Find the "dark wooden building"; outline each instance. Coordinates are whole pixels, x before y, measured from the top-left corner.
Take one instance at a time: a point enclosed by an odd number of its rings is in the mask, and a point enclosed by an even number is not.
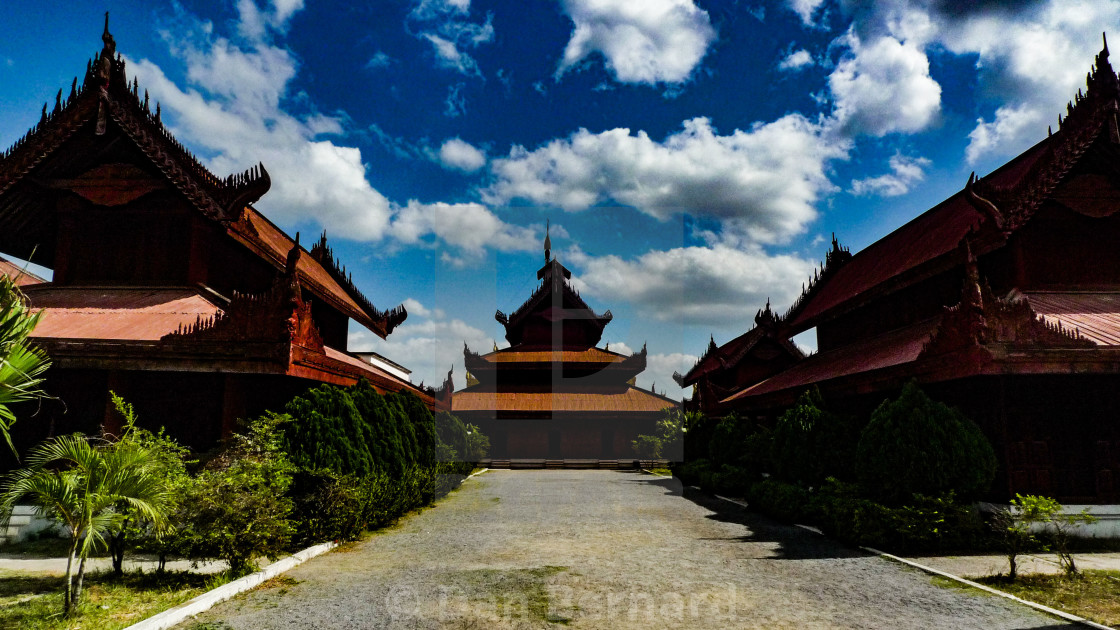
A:
[[[570,271],[550,255],[549,240],[545,240],[545,264],[536,274],[541,283],[528,300],[512,314],[496,313],[496,319],[504,326],[510,347],[481,355],[464,346],[465,368],[479,382],[452,395],[452,412],[466,422],[475,423],[491,440],[491,455],[495,461],[510,461],[513,466],[565,465],[570,466],[616,465],[636,460],[631,443],[639,434],[653,434],[656,422],[666,408],[677,407],[677,401],[634,386],[634,378],[646,368],[646,349],[628,356],[597,347],[605,327],[612,319],[611,313],[596,314],[569,285]]]
[[[365,298],[333,256],[324,236],[308,251],[251,206],[270,188],[271,179],[263,164],[224,179],[215,176],[170,135],[135,80],[130,83],[106,22],[102,48],[66,95],[60,90],[52,108],[45,106],[39,123],[0,157],[0,250],[53,269],[51,282],[20,283],[32,306],[43,313],[34,339],[52,358],[46,389],[58,398],[16,424],[12,435],[24,446],[51,433],[95,430],[103,423],[113,424],[107,393],[112,389],[134,404],[144,424],[169,427],[173,435],[192,447],[205,448],[230,431],[236,419],[282,406],[292,395],[320,382],[349,385],[364,377],[381,391],[410,390],[434,406],[450,402],[346,351],[348,323],[351,319],[383,338],[407,316],[403,306],[381,312]]]
[[[729,412],[774,417],[810,385],[817,385],[827,401],[843,410],[867,413],[914,378],[935,398],[959,407],[982,427],[996,450],[1001,468],[993,499],[1028,493],[1054,496],[1066,503],[1120,503],[1120,85],[1105,45],[1088,77],[1087,91],[1079,92],[1055,130],[1034,146],[985,177],[970,180],[964,189],[853,256],[835,242],[821,271],[785,316],[755,329],[775,343],[815,328],[819,351],[802,359],[787,353],[774,359],[746,354],[739,365],[703,371],[726,347],[712,352],[683,380],[696,383],[699,399],[691,402],[711,413]]]

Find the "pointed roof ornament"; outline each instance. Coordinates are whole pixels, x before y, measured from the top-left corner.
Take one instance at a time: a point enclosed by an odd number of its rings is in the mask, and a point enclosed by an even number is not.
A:
[[[98,60],[99,61],[98,76],[105,81],[109,79],[116,48],[115,40],[109,31],[109,11],[105,12],[105,24],[102,39],[104,44]]]
[[[551,244],[549,232],[550,230],[550,220],[546,219],[546,236],[544,242],[545,261],[547,264],[550,260],[551,256],[550,252],[551,248]]]

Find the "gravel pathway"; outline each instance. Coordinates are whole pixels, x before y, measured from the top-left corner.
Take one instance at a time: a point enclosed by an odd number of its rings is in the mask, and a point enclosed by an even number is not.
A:
[[[292,628],[678,628],[975,628],[984,630],[1068,627],[1063,623],[997,597],[934,585],[928,575],[842,546],[803,530],[778,524],[731,505],[681,488],[678,481],[628,471],[491,471],[477,477],[438,504],[362,542],[307,562],[273,583],[225,603],[178,627],[233,628],[237,630]]]

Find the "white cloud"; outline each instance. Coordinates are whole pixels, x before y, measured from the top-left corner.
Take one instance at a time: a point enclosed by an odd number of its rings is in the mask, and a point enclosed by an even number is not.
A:
[[[285,32],[291,17],[304,6],[304,0],[272,0],[264,11],[259,8],[255,0],[238,0],[237,7],[239,16],[238,29],[243,36],[251,40],[263,40],[268,34],[270,30]]]
[[[469,143],[457,138],[453,138],[444,142],[440,148],[438,154],[439,162],[446,168],[458,170],[465,172],[474,172],[486,165],[486,157],[483,152]]]
[[[811,66],[815,63],[810,53],[804,49],[800,49],[789,54],[779,63],[778,68],[781,70],[796,70]]]
[[[594,53],[599,53],[604,57],[607,68],[618,81],[626,83],[680,83],[686,81],[699,64],[716,35],[707,12],[699,8],[690,0],[644,0],[638,3],[627,0],[564,0],[562,7],[574,22],[574,28],[556,72],[557,78]]]
[[[929,74],[929,62],[924,51],[912,43],[900,41],[891,36],[884,35],[867,44],[853,30],[837,40],[847,46],[849,51],[839,62],[829,78],[829,86],[835,105],[834,117],[842,130],[850,134],[863,133],[879,137],[894,132],[912,133],[924,130],[934,121],[940,107],[941,87]]]
[[[710,247],[685,247],[666,250],[654,250],[630,260],[613,255],[598,257],[589,256],[575,247],[565,257],[582,271],[572,279],[577,288],[601,299],[624,300],[633,304],[639,317],[690,325],[706,325],[734,329],[750,327],[755,312],[769,299],[775,304],[790,304],[799,292],[799,288],[815,267],[813,262],[788,255],[771,256],[758,249],[744,250],[717,243]]]
[[[814,205],[822,193],[832,189],[825,171],[827,161],[845,158],[848,146],[844,140],[826,137],[827,131],[798,114],[791,114],[773,122],[755,125],[746,131],[737,130],[728,135],[719,136],[705,117],[684,122],[682,130],[657,143],[641,130],[634,136],[625,127],[594,134],[582,128],[567,139],[558,139],[532,151],[516,145],[507,156],[490,162],[495,181],[483,192],[484,201],[503,204],[516,198],[576,211],[611,201],[634,207],[662,221],[683,213],[720,219],[725,230],[757,242],[778,242],[801,231],[816,215]]]
[[[911,103],[914,110],[886,124],[875,123],[875,113],[861,118],[860,100],[852,101],[848,119],[856,130],[881,135],[886,127],[905,132],[919,130],[927,117],[922,112],[934,110],[933,88],[921,77],[926,63],[913,52],[942,50],[959,55],[976,54],[978,75],[976,94],[983,105],[994,106],[994,114],[978,119],[965,154],[971,164],[988,157],[1009,157],[1022,151],[1042,138],[1047,125],[1053,125],[1069,99],[1084,85],[1084,77],[1101,46],[1100,33],[1120,31],[1120,4],[1114,0],[1034,0],[1014,3],[995,0],[968,3],[939,0],[877,0],[870,2],[847,1],[840,3],[853,19],[853,31],[835,42],[846,47],[852,35],[858,33],[857,41],[878,42],[883,36],[892,38],[911,51],[898,51],[881,59],[911,60],[885,79],[894,94],[905,96],[896,105]],[[878,110],[873,99],[861,109]],[[869,88],[858,93],[874,94]]]
[[[805,26],[816,26],[812,16],[819,10],[824,3],[824,0],[786,0],[787,7],[798,15]]]
[[[505,222],[483,205],[475,203],[423,203],[413,200],[395,214],[390,230],[392,236],[404,244],[419,244],[428,236],[435,237],[471,256],[480,256],[487,247],[503,251],[533,251],[540,246],[533,229],[511,225]]]
[[[897,153],[888,160],[891,172],[883,175],[853,181],[851,191],[856,196],[871,195],[877,195],[885,197],[899,196],[907,193],[912,185],[923,180],[925,176],[925,169],[931,165],[931,161],[922,157],[915,157],[905,156]]]
[[[493,41],[495,34],[492,24],[492,14],[488,14],[485,21],[480,24],[468,21],[470,6],[469,0],[421,0],[409,15],[409,19],[420,24],[422,29],[417,36],[432,43],[438,67],[455,70],[466,75],[482,77],[482,73],[476,61],[466,50]]]
[[[272,190],[256,205],[272,219],[284,225],[313,220],[333,234],[352,240],[373,241],[394,237],[408,243],[438,240],[475,257],[490,245],[506,251],[526,247],[519,242],[532,240],[530,230],[508,225],[479,204],[395,204],[370,185],[366,175],[367,166],[359,149],[338,142],[346,131],[343,118],[323,115],[312,110],[297,114],[280,105],[299,67],[289,50],[260,39],[239,44],[213,34],[213,25],[185,18],[183,26],[164,34],[174,55],[186,64],[187,88],[173,84],[159,67],[147,60],[128,63],[141,82],[161,104],[172,133],[211,156],[206,164],[219,175],[242,171],[260,160],[272,175]],[[275,4],[272,15],[288,14],[302,6],[296,1]],[[447,230],[449,224],[471,232],[465,234]],[[272,21],[259,22],[272,29]]]
[[[496,342],[493,337],[459,319],[448,319],[442,310],[425,308],[419,301],[411,298],[404,302],[409,314],[408,319],[396,329],[388,339],[382,339],[363,329],[353,328],[348,339],[348,349],[352,351],[374,351],[413,371],[410,381],[436,387],[441,385],[449,369],[454,369],[453,377],[457,391],[465,386],[466,380],[462,349],[465,342],[474,352],[490,352]]]
[[[461,94],[465,87],[465,83],[458,83],[448,87],[448,94],[445,100],[445,115],[451,118],[457,117],[466,113],[466,98]]]
[[[1001,14],[978,15],[970,19],[942,24],[944,45],[955,53],[978,53],[981,85],[988,96],[997,98],[999,103],[992,119],[980,119],[970,136],[966,157],[971,164],[988,155],[1007,156],[1017,154],[1042,138],[1048,124],[1056,127],[1058,114],[1065,114],[1065,105],[1085,83],[1085,77],[1101,47],[1101,31],[1120,32],[1120,3],[1112,1],[1079,1],[1053,0],[1031,13],[1010,18]]]
[[[379,51],[370,58],[365,67],[368,69],[375,69],[387,67],[393,62],[392,58],[383,51]]]
[[[637,376],[637,385],[644,388],[656,387],[656,392],[676,400],[680,400],[692,394],[692,387],[680,388],[672,377],[674,372],[684,374],[695,365],[698,357],[694,355],[679,353],[671,353],[667,354],[651,354],[647,356],[647,369]]]

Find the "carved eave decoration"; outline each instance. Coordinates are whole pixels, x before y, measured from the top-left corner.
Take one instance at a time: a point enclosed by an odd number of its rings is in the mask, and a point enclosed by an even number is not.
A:
[[[833,233],[830,248],[825,257],[806,284],[803,284],[801,293],[784,315],[780,318],[775,318],[775,324],[793,321],[819,288],[853,257],[849,248],[841,245]]]
[[[1112,143],[1120,145],[1120,126],[1117,121],[1120,110],[1120,81],[1110,65],[1106,40],[1102,49],[1096,57],[1093,69],[1086,77],[1086,92],[1079,90],[1073,101],[1068,103],[1066,117],[1058,117],[1058,130],[1051,133],[1042,149],[1043,153],[1015,183],[1009,186],[998,186],[982,178],[974,181],[971,177],[966,191],[969,201],[986,217],[987,222],[1006,234],[1016,230],[1028,221],[1044,200],[1048,198],[1098,136],[1104,132]]]
[[[234,292],[227,306],[216,315],[205,319],[200,318],[193,324],[162,337],[164,341],[189,340],[235,342],[260,342],[281,343],[299,347],[318,353],[324,353],[324,343],[312,317],[312,302],[302,298],[302,292],[295,266],[300,253],[296,246],[290,255],[284,273],[279,274],[268,291],[258,294]]]
[[[961,243],[967,259],[960,301],[957,305],[944,308],[941,322],[921,351],[919,359],[987,346],[1004,345],[1019,349],[1083,349],[1096,347],[1095,343],[1082,337],[1078,331],[1063,328],[1060,324],[1052,325],[1034,311],[1026,297],[1016,292],[1004,297],[994,296],[986,281],[981,280],[976,262],[966,240]]]
[[[782,324],[786,321],[774,313],[768,298],[765,308],[757,310],[755,318],[755,326],[746,333],[721,347],[717,347],[712,336],[705,351],[697,361],[693,368],[683,375],[674,371],[673,378],[680,388],[692,384],[707,374],[735,367],[765,338],[771,338],[793,358],[802,359],[805,355],[798,347],[783,336]]]
[[[151,111],[147,91],[141,99],[138,81],[127,82],[124,59],[117,52],[106,17],[103,49],[89,62],[81,86],[75,77],[67,99],[59,90],[52,112],[45,103],[40,121],[11,147],[0,154],[0,195],[24,177],[85,125],[94,120],[96,134],[101,135],[107,132],[107,121],[111,118],[172,184],[195,206],[208,217],[224,224],[237,220],[245,206],[257,200],[270,189],[271,179],[262,164],[223,179],[212,174],[184,147],[172,137],[162,122],[159,104]]]
[[[352,276],[334,255],[332,250],[327,243],[327,236],[325,230],[319,240],[310,250],[309,255],[321,265],[349,295],[380,330],[376,330],[383,338],[392,333],[395,328],[407,319],[407,311],[403,304],[388,310],[379,310],[372,303],[357,287],[353,282]]]
[[[594,322],[601,330],[613,320],[613,315],[609,309],[601,314],[594,313],[582,299],[577,291],[571,287],[567,280],[570,276],[570,272],[560,264],[557,259],[552,259],[538,273],[538,277],[542,282],[525,302],[511,314],[507,315],[499,309],[495,314],[495,319],[505,327],[508,333],[511,328],[516,328],[526,316],[536,310],[547,297],[557,293],[568,296],[577,304],[579,309],[584,309],[591,313],[591,318],[580,318],[586,321]]]

